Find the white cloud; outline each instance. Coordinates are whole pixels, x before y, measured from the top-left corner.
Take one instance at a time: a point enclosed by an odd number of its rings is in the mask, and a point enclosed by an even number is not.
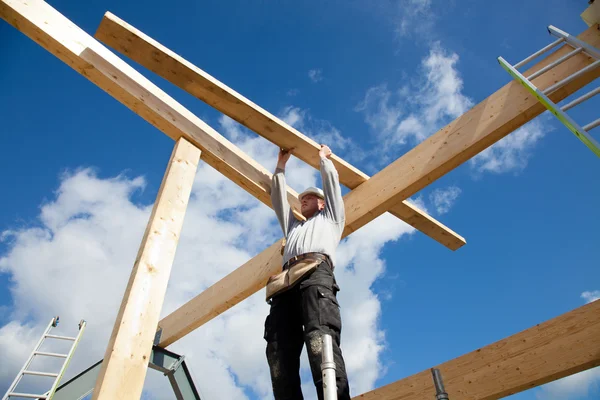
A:
[[[445,189],[436,189],[430,194],[429,198],[436,210],[438,214],[443,214],[448,212],[453,205],[457,199],[461,192],[461,189],[456,186],[452,186]]]
[[[420,195],[414,198],[410,198],[406,200],[408,202],[417,207],[424,212],[429,214],[429,212],[422,195],[420,193]]]
[[[323,78],[322,69],[312,69],[308,71],[308,75],[312,82],[316,82],[315,83],[320,81],[324,79]]]
[[[428,55],[422,60],[419,78],[416,82],[392,92],[385,83],[371,88],[367,91],[364,99],[354,110],[364,112],[365,120],[375,133],[378,140],[384,143],[383,148],[388,152],[400,147],[417,144],[437,131],[441,127],[462,114],[472,106],[472,100],[462,93],[463,82],[456,67],[459,59],[458,54],[446,52],[438,43],[433,43]],[[383,162],[389,161],[384,158]]]
[[[540,400],[570,400],[594,394],[600,394],[600,367],[596,367],[555,381],[542,386],[536,392],[536,398]],[[581,296],[587,304],[600,299],[600,291],[584,291]]]
[[[536,394],[536,398],[540,400],[569,400],[581,398],[589,396],[593,393],[600,393],[600,367],[596,367],[561,379],[547,384],[539,388]]]
[[[523,170],[527,165],[529,159],[535,146],[544,136],[547,131],[551,130],[551,126],[542,119],[538,118],[529,122],[507,136],[478,154],[469,161],[470,165],[476,172],[481,173],[488,172],[495,173],[518,172]]]
[[[586,291],[581,294],[581,297],[587,302],[585,303],[590,303],[597,300],[600,300],[600,290],[596,290],[598,291]]]
[[[392,94],[388,89],[387,84],[381,84],[381,85],[369,88],[367,91],[363,100],[355,109],[357,111],[363,111],[365,115],[365,121],[374,131],[378,131],[382,134],[390,134],[398,124],[403,111],[399,103],[389,104]]]
[[[0,270],[11,277],[10,291],[14,305],[8,312],[8,323],[0,328],[0,351],[3,355],[0,371],[0,391],[6,388],[18,371],[49,319],[56,314],[60,315],[64,334],[73,334],[79,319],[86,319],[89,325],[67,373],[66,379],[102,358],[151,208],[135,201],[138,192],[148,186],[143,178],[120,176],[103,180],[90,168],[62,175],[60,186],[52,199],[42,206],[37,226],[26,226],[1,233],[7,249],[0,257]],[[206,165],[201,163],[194,185],[162,312],[163,317],[233,270],[281,236],[273,212]],[[385,261],[379,257],[382,247],[415,229],[386,214],[346,239],[340,246],[336,274],[342,290],[339,294],[344,322],[342,339],[353,395],[369,390],[385,370],[379,361],[385,345],[385,337],[378,325],[381,301],[370,285],[385,272]],[[269,398],[270,382],[264,351],[263,325],[268,309],[261,291],[177,342],[169,349],[184,355],[200,390],[207,398]],[[221,126],[230,137],[236,136],[237,144],[269,169],[274,168],[278,148],[222,119]],[[315,184],[318,174],[316,170],[292,158],[288,173],[291,187]],[[146,380],[146,396],[157,398],[171,397],[170,388],[165,380],[155,378]],[[303,376],[308,398],[315,395],[304,357]]]
[[[386,153],[381,162],[385,164],[399,156],[395,153],[397,149],[416,145],[456,118],[468,111],[473,105],[473,101],[463,93],[463,81],[457,68],[458,55],[442,49],[439,43],[433,43],[429,53],[421,62],[420,77],[417,82],[392,92],[385,83],[368,89],[363,100],[354,110],[364,113],[365,121],[375,133],[377,140],[384,143],[382,147]],[[487,172],[495,173],[518,172],[525,168],[535,146],[551,128],[545,115],[528,123],[478,154],[469,161],[469,165],[477,175]]]
[[[326,144],[331,148],[333,152],[350,162],[359,162],[365,157],[367,153],[361,149],[349,138],[343,136],[339,130],[328,121],[314,118],[309,114],[309,112],[298,107],[288,106],[280,112],[280,118],[285,122],[317,142]]]
[[[431,0],[401,0],[397,2],[397,10],[398,14],[395,25],[397,36],[402,37],[425,36],[426,39],[431,36],[435,22],[437,18],[433,10]]]

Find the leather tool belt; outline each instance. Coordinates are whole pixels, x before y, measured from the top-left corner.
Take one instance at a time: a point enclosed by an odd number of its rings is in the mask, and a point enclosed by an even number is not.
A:
[[[315,270],[321,262],[327,262],[333,271],[333,267],[330,259],[327,255],[320,253],[306,253],[301,255],[293,257],[284,264],[282,272],[274,275],[270,277],[266,287],[266,301],[268,302],[271,298],[293,287],[302,277]]]

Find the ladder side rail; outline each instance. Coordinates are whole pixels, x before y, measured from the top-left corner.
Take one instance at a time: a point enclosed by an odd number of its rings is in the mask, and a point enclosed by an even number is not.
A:
[[[84,331],[87,324],[86,321],[82,321],[79,330],[78,334],[69,351],[61,369],[48,394],[46,399],[51,400],[63,376],[78,345],[80,341]]]
[[[568,43],[574,47],[582,47],[587,54],[597,59],[600,59],[600,50],[599,50],[585,42],[559,29],[552,25],[548,26],[548,30],[552,35],[563,39]]]

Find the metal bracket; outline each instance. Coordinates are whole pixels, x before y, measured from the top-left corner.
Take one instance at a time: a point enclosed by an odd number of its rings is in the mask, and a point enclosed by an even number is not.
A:
[[[154,346],[158,346],[159,345],[162,334],[162,328],[159,327],[156,332],[153,344]]]
[[[161,372],[167,377],[177,400],[201,400],[200,396],[195,386],[194,382],[185,362],[185,357],[156,346],[153,346],[148,367]],[[54,400],[80,400],[92,393],[102,364],[102,360],[92,366],[59,387],[55,394]]]

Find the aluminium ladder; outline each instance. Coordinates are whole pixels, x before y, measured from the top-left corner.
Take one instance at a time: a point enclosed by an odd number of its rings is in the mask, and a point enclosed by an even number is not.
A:
[[[564,112],[575,106],[582,103],[600,92],[600,87],[597,88],[561,107],[560,107],[547,97],[563,86],[600,65],[600,50],[577,38],[551,25],[547,28],[550,34],[558,38],[557,40],[513,66],[508,63],[504,58],[498,57],[499,63],[514,79],[520,83],[531,93],[593,152],[600,158],[600,143],[591,136],[589,131],[600,126],[600,118],[582,127]],[[544,90],[537,88],[531,81],[563,62],[579,53],[584,53],[596,60],[594,62]],[[553,48],[563,43],[573,48],[572,51],[527,77],[523,76],[517,69]]]
[[[51,400],[79,342],[85,329],[86,321],[81,320],[79,324],[79,330],[76,337],[59,336],[50,334],[52,328],[57,327],[59,322],[59,317],[57,316],[52,319],[32,352],[21,370],[9,388],[2,400],[7,400],[11,398],[29,398]],[[18,393],[14,391],[24,375],[51,377],[55,378],[50,390],[43,394]],[[36,355],[41,356],[64,358],[65,360],[59,372],[57,373],[42,372],[27,370]],[[45,339],[53,339],[64,340],[73,342],[72,346],[67,354],[61,354],[39,351]]]

